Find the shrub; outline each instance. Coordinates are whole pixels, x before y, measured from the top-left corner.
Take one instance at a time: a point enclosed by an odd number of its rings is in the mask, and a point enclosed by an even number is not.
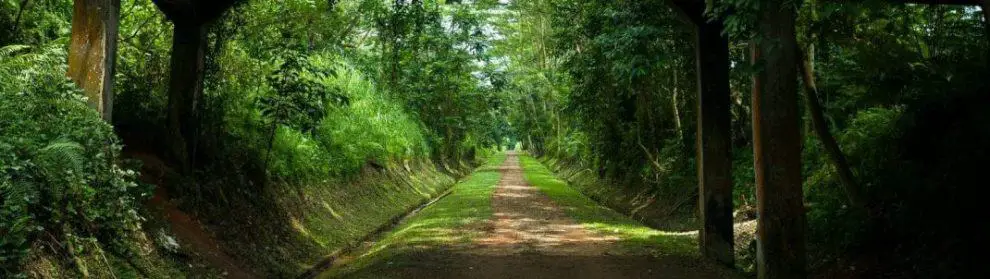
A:
[[[22,54],[26,47],[15,50],[6,46],[0,55],[8,55],[11,59],[0,59],[0,77],[5,78],[0,86],[0,270],[1,274],[13,274],[19,269],[35,242],[43,240],[61,244],[64,252],[77,253],[84,250],[84,244],[98,238],[102,243],[122,244],[133,231],[139,229],[141,218],[136,211],[138,199],[150,193],[149,189],[139,187],[135,180],[135,172],[121,167],[118,161],[121,146],[110,125],[101,119],[100,115],[88,106],[80,91],[65,76],[65,50],[58,48],[48,48],[38,52]],[[113,245],[119,250],[126,245]]]

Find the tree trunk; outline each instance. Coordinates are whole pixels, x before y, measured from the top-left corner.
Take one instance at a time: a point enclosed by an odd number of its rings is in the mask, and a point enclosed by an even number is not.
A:
[[[990,28],[990,0],[981,0],[980,4],[984,17],[984,22],[987,27]]]
[[[30,0],[22,0],[19,6],[18,12],[17,12],[12,25],[13,25],[12,30],[10,34],[10,40],[16,40],[15,36],[19,33],[20,21],[22,17],[23,13],[28,7]],[[6,42],[0,41],[0,43],[6,44]]]
[[[71,39],[69,52],[67,76],[82,88],[88,98],[90,106],[95,108],[105,120],[110,120],[112,115],[112,95],[114,69],[117,46],[117,38],[119,22],[119,0],[75,0],[74,5]]]
[[[703,255],[727,266],[734,266],[733,241],[731,155],[729,67],[729,51],[727,38],[721,34],[722,26],[720,21],[696,22],[696,59],[698,75],[697,149],[699,189],[699,205],[703,225],[699,237],[700,248]]]
[[[754,76],[752,99],[754,156],[754,167],[756,179],[758,203],[758,246],[757,261],[758,279],[806,278],[806,259],[805,240],[806,220],[803,202],[801,167],[801,142],[796,79],[797,71],[795,25],[795,11],[792,3],[785,0],[766,0],[760,5],[756,28],[758,41],[753,50],[753,61],[763,69]]]
[[[312,28],[308,28],[306,32],[307,32],[308,41],[307,46],[307,53],[311,53],[314,50],[315,46],[315,32]],[[312,26],[313,22],[312,18],[311,18],[307,21],[307,25]]]
[[[672,109],[674,116],[675,126],[677,130],[677,134],[679,141],[683,144],[687,144],[683,141],[685,141],[682,123],[680,118],[681,116],[679,108],[679,101],[678,94],[679,96],[678,79],[678,63],[675,62],[673,68],[673,77],[672,96],[671,100],[672,104]]]
[[[806,95],[805,101],[808,112],[811,117],[813,127],[816,134],[823,146],[828,156],[839,175],[839,177],[850,203],[855,207],[862,209],[866,207],[866,199],[859,186],[844,155],[830,131],[827,123],[825,119],[822,105],[819,103],[817,87],[815,81],[813,63],[810,50],[808,55],[802,55],[804,51],[798,50],[797,55],[801,63],[800,70]]]
[[[986,36],[985,40],[990,44],[990,0],[981,0],[980,5],[981,9],[983,13],[984,25],[984,29]],[[987,50],[988,55],[990,55],[990,47],[988,47]],[[990,60],[990,56],[986,59]]]
[[[207,27],[203,24],[181,21],[177,21],[174,28],[171,61],[170,82],[168,92],[168,120],[169,144],[172,154],[186,173],[193,167],[189,164],[192,155],[189,151],[188,146],[196,137],[198,101],[202,93]]]

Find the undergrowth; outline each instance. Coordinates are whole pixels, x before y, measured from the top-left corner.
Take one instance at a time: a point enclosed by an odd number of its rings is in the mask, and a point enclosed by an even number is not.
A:
[[[105,122],[95,110],[89,108],[80,90],[65,77],[66,51],[59,45],[37,49],[26,46],[7,46],[0,49],[0,277],[9,278],[48,276],[78,277],[129,274],[150,277],[167,276],[174,267],[160,259],[159,253],[144,234],[140,203],[150,196],[151,188],[137,183],[134,166],[126,164],[120,157],[121,144],[109,123]]]
[[[593,200],[622,213],[637,221],[662,230],[675,231],[689,231],[698,229],[697,219],[693,214],[696,207],[696,187],[691,187],[687,184],[679,183],[675,186],[661,186],[646,184],[632,180],[623,181],[600,176],[593,170],[585,166],[580,160],[547,156],[537,159],[571,187]],[[659,179],[667,179],[680,180],[680,178],[668,178],[668,176],[682,176],[683,174],[672,173],[656,174]]]

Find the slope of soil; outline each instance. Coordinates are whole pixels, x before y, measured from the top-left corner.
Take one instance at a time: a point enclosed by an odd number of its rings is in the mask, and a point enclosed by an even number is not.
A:
[[[189,265],[189,270],[184,272],[195,278],[291,278],[299,275],[328,256],[359,243],[367,236],[448,189],[455,181],[451,175],[439,171],[435,164],[425,161],[392,162],[378,168],[368,167],[358,175],[346,178],[333,178],[307,185],[269,185],[260,189],[255,185],[244,185],[221,196],[209,196],[208,202],[190,203],[190,193],[169,192],[172,196],[166,194],[171,184],[181,179],[162,162],[152,155],[138,154],[132,157],[143,161],[142,182],[157,185],[155,196],[148,204],[156,232],[161,232],[161,237],[173,239],[178,249],[174,255],[183,266]],[[204,181],[200,187],[220,187]]]
[[[218,269],[220,275],[235,278],[257,278],[257,276],[239,267],[237,263],[227,255],[220,250],[220,245],[206,231],[201,224],[187,214],[178,209],[175,205],[171,203],[164,188],[157,188],[155,195],[149,202],[149,206],[159,209],[160,217],[167,221],[172,233],[176,236],[181,245],[187,245],[186,249],[195,253],[206,261],[214,268]]]
[[[336,179],[308,185],[275,185],[262,197],[258,197],[250,202],[231,202],[229,206],[219,207],[199,212],[209,215],[201,217],[209,231],[216,232],[223,252],[248,267],[262,278],[285,278],[298,276],[331,254],[359,243],[366,236],[373,233],[381,227],[390,225],[397,216],[401,216],[442,193],[456,182],[452,177],[438,171],[435,165],[428,162],[415,162],[409,165],[394,165],[379,169],[368,168],[357,177],[346,179]]]

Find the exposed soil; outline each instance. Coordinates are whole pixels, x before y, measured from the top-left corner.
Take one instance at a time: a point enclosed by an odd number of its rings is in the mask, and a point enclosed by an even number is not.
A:
[[[194,253],[214,267],[221,270],[221,275],[231,278],[258,278],[255,275],[239,267],[233,259],[220,250],[219,243],[210,236],[202,225],[191,216],[183,212],[171,201],[165,188],[162,184],[166,173],[170,172],[167,166],[155,156],[148,153],[130,153],[129,157],[142,161],[143,165],[140,179],[142,182],[156,185],[154,196],[148,201],[147,206],[167,222],[172,232],[178,240],[180,245],[184,246],[184,250]]]
[[[201,224],[191,217],[178,209],[175,205],[168,201],[167,195],[162,187],[158,187],[155,195],[149,203],[152,206],[158,207],[161,209],[160,213],[168,222],[172,232],[178,239],[181,245],[187,245],[186,250],[196,253],[200,257],[208,262],[214,267],[220,269],[223,275],[232,278],[257,278],[257,277],[239,267],[234,260],[220,250],[220,246],[206,231]]]
[[[505,163],[499,169],[502,177],[493,195],[492,204],[494,216],[494,229],[485,237],[478,240],[479,249],[470,251],[477,254],[492,255],[506,255],[532,253],[548,255],[592,256],[603,255],[618,238],[593,234],[569,217],[555,202],[525,181],[517,156],[513,154],[508,156]]]
[[[564,210],[548,197],[524,180],[517,153],[510,153],[500,169],[502,176],[492,199],[494,218],[488,226],[470,229],[485,230],[485,236],[477,239],[474,243],[457,246],[430,247],[399,255],[365,268],[351,276],[362,278],[603,278],[733,278],[735,274],[690,257],[672,256],[655,257],[648,253],[614,255],[607,252],[620,240],[616,237],[600,235],[586,229],[565,214]]]

